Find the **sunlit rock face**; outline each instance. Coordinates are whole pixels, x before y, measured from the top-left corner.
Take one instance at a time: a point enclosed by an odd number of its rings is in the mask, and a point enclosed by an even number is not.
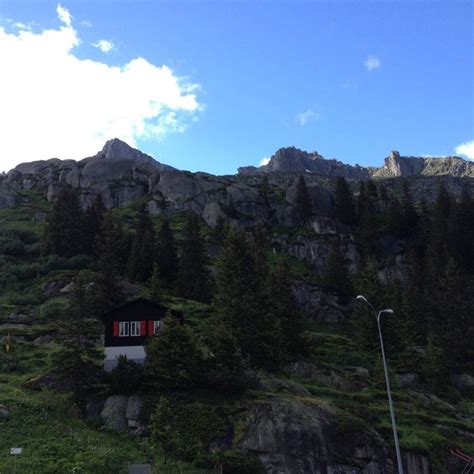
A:
[[[443,157],[424,157],[400,156],[399,151],[392,151],[389,156],[385,158],[384,166],[375,170],[373,175],[377,177],[393,177],[416,176],[442,176],[446,175],[456,177],[474,177],[474,163],[455,156]]]
[[[269,163],[258,168],[254,167],[245,167],[239,168],[239,173],[244,174],[260,173],[283,172],[309,172],[323,175],[336,176],[340,176],[351,179],[364,179],[370,176],[369,172],[366,168],[348,165],[334,159],[326,159],[315,151],[310,153],[298,149],[294,147],[280,148],[271,158]]]

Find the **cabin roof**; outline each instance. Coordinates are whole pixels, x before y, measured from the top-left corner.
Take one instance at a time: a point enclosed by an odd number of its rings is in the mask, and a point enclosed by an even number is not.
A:
[[[103,318],[105,321],[120,317],[133,316],[140,317],[137,319],[145,319],[149,318],[153,319],[154,316],[158,316],[163,317],[169,310],[172,315],[182,320],[184,315],[180,312],[158,303],[142,298],[138,298],[130,301],[105,313]]]

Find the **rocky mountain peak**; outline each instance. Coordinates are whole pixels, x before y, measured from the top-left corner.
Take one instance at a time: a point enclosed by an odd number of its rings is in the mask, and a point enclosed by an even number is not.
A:
[[[316,151],[312,152],[307,152],[294,147],[285,147],[277,150],[270,160],[268,164],[258,167],[247,167],[239,168],[239,174],[271,173],[272,172],[309,172],[323,175],[336,176],[342,176],[348,178],[364,179],[369,177],[368,170],[357,165],[355,166],[348,165],[334,159],[326,159]]]
[[[104,145],[101,151],[96,155],[92,158],[100,159],[115,160],[135,160],[149,162],[155,162],[154,158],[144,153],[137,149],[133,148],[125,142],[117,138],[114,138],[107,141]]]

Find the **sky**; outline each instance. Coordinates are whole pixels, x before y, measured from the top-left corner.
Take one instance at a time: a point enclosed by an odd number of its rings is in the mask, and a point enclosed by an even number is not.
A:
[[[294,146],[351,164],[380,167],[392,149],[411,156],[436,156],[457,155],[474,161],[474,2],[467,0],[280,1],[274,0],[209,1],[175,0],[161,1],[125,0],[81,1],[0,0],[0,170],[7,171],[20,162],[52,158],[79,159],[96,154],[108,139],[116,137],[176,168],[220,174],[234,174],[239,166],[264,164],[280,147]]]

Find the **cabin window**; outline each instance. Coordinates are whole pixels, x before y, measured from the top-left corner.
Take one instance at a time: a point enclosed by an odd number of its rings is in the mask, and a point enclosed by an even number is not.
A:
[[[140,321],[132,321],[130,324],[130,336],[140,336]]]
[[[153,321],[154,326],[153,333],[153,334],[157,334],[160,329],[162,326],[162,322],[160,321]]]
[[[119,335],[120,337],[124,337],[129,336],[129,322],[120,322],[119,325]]]

